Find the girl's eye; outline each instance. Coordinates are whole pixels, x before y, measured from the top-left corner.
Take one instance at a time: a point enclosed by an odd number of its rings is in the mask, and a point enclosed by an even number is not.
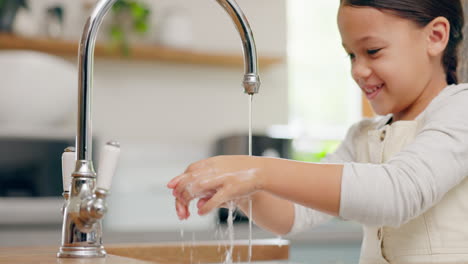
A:
[[[352,53],[348,53],[348,56],[350,60],[353,60],[355,57],[356,56]]]
[[[378,53],[381,49],[370,49],[366,51],[368,52],[367,53],[370,55],[374,55]]]

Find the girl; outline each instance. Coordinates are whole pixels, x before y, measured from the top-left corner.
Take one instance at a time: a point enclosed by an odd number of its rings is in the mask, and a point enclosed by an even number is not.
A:
[[[219,156],[197,162],[189,166],[186,171],[168,184],[176,198],[177,215],[182,219],[189,217],[188,206],[191,200],[198,198],[199,214],[205,214],[233,199],[242,211],[247,213],[247,197],[253,200],[253,214],[249,216],[260,226],[279,234],[295,233],[328,220],[335,216],[364,224],[364,235],[360,263],[468,263],[468,139],[468,85],[457,83],[457,49],[462,39],[463,13],[460,0],[341,0],[338,16],[338,23],[343,45],[351,60],[353,77],[370,102],[374,111],[382,117],[363,120],[350,128],[345,139],[336,152],[328,156],[323,163],[306,163],[280,159],[242,156]]]

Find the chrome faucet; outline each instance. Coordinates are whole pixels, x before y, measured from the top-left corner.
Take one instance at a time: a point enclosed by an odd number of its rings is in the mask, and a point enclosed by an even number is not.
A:
[[[105,199],[108,194],[110,183],[115,167],[120,149],[117,143],[108,143],[103,152],[104,161],[100,162],[99,169],[106,166],[105,172],[98,171],[99,178],[95,172],[92,160],[91,111],[91,96],[93,81],[94,50],[98,30],[104,17],[117,0],[100,0],[96,5],[85,25],[79,48],[79,79],[78,124],[76,142],[76,154],[69,149],[64,153],[63,160],[71,160],[74,165],[71,170],[64,170],[64,192],[65,204],[63,210],[62,243],[57,256],[61,258],[104,257],[106,253],[102,244],[102,237],[101,220],[104,216],[107,209]],[[245,16],[235,0],[216,0],[226,11],[233,21],[240,35],[243,46],[245,71],[242,83],[245,93],[252,95],[258,93],[260,85],[260,79],[258,73],[258,62],[255,43],[251,29]]]

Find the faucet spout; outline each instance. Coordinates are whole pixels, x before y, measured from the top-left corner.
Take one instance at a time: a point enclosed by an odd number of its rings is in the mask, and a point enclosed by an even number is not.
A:
[[[62,245],[57,257],[102,257],[106,254],[101,241],[101,220],[106,211],[105,200],[108,191],[96,187],[96,175],[92,161],[92,138],[91,101],[93,82],[94,52],[96,39],[99,28],[105,16],[117,0],[99,0],[87,21],[84,28],[79,47],[79,65],[78,112],[76,146],[76,162],[70,187],[70,193],[64,211],[64,218],[62,230]],[[240,35],[243,47],[245,71],[242,83],[245,93],[252,95],[259,92],[260,80],[258,72],[258,61],[255,43],[250,26],[245,16],[235,0],[215,0],[222,6],[232,19]]]
[[[258,70],[258,60],[255,42],[253,34],[250,26],[247,19],[237,3],[233,0],[216,0],[225,10],[229,15],[234,23],[240,35],[242,41],[244,58],[244,68],[245,72],[244,76],[243,85],[246,94],[254,94],[258,93],[260,85],[260,80]]]

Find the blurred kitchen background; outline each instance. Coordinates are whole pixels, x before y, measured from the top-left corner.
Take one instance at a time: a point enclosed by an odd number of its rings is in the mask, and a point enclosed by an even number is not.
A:
[[[222,211],[203,217],[193,216],[189,221],[178,221],[170,191],[165,187],[168,181],[182,172],[192,162],[218,154],[247,154],[248,98],[241,87],[243,68],[240,38],[230,19],[214,0],[119,0],[106,18],[100,31],[94,65],[93,121],[95,158],[105,142],[112,139],[121,142],[122,152],[117,172],[113,180],[109,208],[104,224],[104,243],[182,241],[225,239]],[[77,47],[84,23],[95,1],[91,0],[0,0],[0,246],[59,245],[61,229],[62,184],[60,158],[64,148],[73,145],[76,127],[77,61]],[[351,124],[370,114],[351,78],[348,59],[342,48],[335,20],[339,1],[281,0],[237,0],[249,20],[253,30],[260,59],[261,89],[253,100],[254,155],[274,156],[306,161],[318,161],[337,147]],[[354,223],[335,220],[327,224],[301,234],[284,238],[291,240],[291,260],[309,263],[357,263],[361,239],[361,227]],[[247,226],[239,215],[235,228],[235,239],[248,239]],[[273,234],[255,228],[253,238],[277,238]]]

